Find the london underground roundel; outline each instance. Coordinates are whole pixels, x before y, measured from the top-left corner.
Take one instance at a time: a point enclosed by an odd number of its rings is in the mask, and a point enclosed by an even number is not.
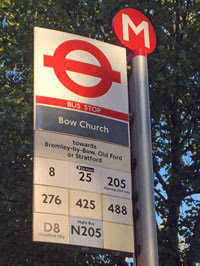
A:
[[[152,53],[156,46],[156,37],[155,32],[152,25],[148,19],[142,13],[134,9],[128,8],[122,10],[117,13],[113,20],[113,30],[116,40],[123,46],[127,48],[132,51],[136,55],[147,55],[147,53]]]
[[[110,88],[113,82],[121,83],[120,72],[113,70],[109,61],[102,51],[92,44],[88,42],[81,40],[69,40],[59,45],[56,49],[53,56],[48,55],[44,55],[44,66],[53,68],[56,75],[59,80],[64,86],[77,95],[92,98],[99,97],[105,94]],[[95,77],[100,78],[100,82],[96,85],[91,87],[84,86],[77,83],[73,80],[69,76],[66,71],[71,71]],[[96,58],[100,65],[99,67],[95,65],[74,60],[66,58],[69,53],[73,51],[77,51],[80,50],[87,52]]]

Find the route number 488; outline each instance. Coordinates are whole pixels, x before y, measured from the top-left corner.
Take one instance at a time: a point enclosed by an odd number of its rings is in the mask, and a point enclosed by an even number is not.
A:
[[[111,211],[113,213],[127,215],[127,210],[126,206],[121,206],[117,204],[115,205],[116,204],[112,204],[108,207],[108,211]]]

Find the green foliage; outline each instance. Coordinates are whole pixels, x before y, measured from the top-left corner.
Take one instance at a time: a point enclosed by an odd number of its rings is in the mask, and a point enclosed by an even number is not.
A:
[[[42,0],[0,0],[0,8],[0,118],[0,214],[0,230],[1,234],[0,251],[0,265],[126,265],[123,258],[95,255],[68,251],[64,246],[33,243],[31,239],[32,229],[32,184],[33,136],[32,130],[33,102],[33,26],[39,26],[74,33],[108,42],[115,43],[112,32],[112,20],[115,14],[120,10],[128,7],[137,9],[145,14],[152,22],[156,31],[158,45],[155,52],[149,58],[149,68],[154,166],[156,206],[156,210],[161,220],[158,231],[160,266],[193,266],[200,261],[200,228],[199,213],[200,207],[199,197],[200,189],[199,168],[200,148],[199,119],[200,115],[199,74],[200,65],[199,56],[200,30],[200,2],[193,0],[128,0]]]
[[[150,67],[150,75],[152,110],[152,124],[153,138],[154,166],[156,182],[156,189],[157,211],[163,221],[159,235],[160,247],[160,265],[194,265],[200,260],[199,253],[200,244],[190,239],[198,239],[200,230],[198,219],[199,209],[199,198],[195,194],[199,195],[200,191],[199,187],[200,183],[199,176],[199,116],[200,112],[199,89],[199,63],[196,59],[199,53],[198,48],[198,44],[200,40],[197,34],[200,28],[199,3],[192,1],[159,1],[153,19],[158,37],[158,46],[156,50],[155,57],[151,56]],[[162,17],[158,16],[157,12],[162,13]],[[165,20],[167,15],[170,20]],[[184,242],[180,245],[180,241]]]

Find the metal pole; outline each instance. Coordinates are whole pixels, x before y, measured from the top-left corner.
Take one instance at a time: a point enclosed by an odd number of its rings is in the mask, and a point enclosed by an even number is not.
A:
[[[129,95],[130,101],[129,105],[130,111],[133,115],[133,120],[130,124],[131,136],[131,142],[132,146],[131,151],[133,170],[133,177],[134,181],[133,183],[134,195],[137,195],[134,202],[134,210],[138,217],[135,216],[135,231],[136,253],[136,262],[137,266],[158,266],[158,259],[157,238],[155,214],[154,193],[153,175],[152,152],[151,136],[150,115],[149,95],[148,76],[147,57],[140,55],[133,57],[131,64],[132,64],[132,71],[129,78]]]

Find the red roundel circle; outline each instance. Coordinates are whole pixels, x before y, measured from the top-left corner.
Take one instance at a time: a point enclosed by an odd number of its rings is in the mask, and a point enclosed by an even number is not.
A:
[[[107,58],[102,51],[92,44],[85,41],[79,40],[69,40],[59,45],[56,49],[53,56],[44,55],[44,66],[53,68],[56,75],[60,82],[68,89],[72,92],[80,96],[88,97],[90,98],[99,97],[105,94],[110,88],[113,82],[121,83],[120,72],[113,70],[110,63]],[[70,78],[66,71],[66,70],[101,78],[101,81],[96,85],[91,87],[84,86],[77,83]],[[89,53],[95,57],[99,61],[100,66],[95,65],[66,58],[69,53],[76,50],[80,50],[85,51]]]
[[[117,13],[113,20],[113,24],[112,24],[114,36],[119,44],[127,48],[132,51],[136,55],[140,54],[147,55],[147,53],[152,53],[156,46],[156,37],[155,32],[151,23],[146,17],[146,16],[137,10],[129,8],[121,10]]]

